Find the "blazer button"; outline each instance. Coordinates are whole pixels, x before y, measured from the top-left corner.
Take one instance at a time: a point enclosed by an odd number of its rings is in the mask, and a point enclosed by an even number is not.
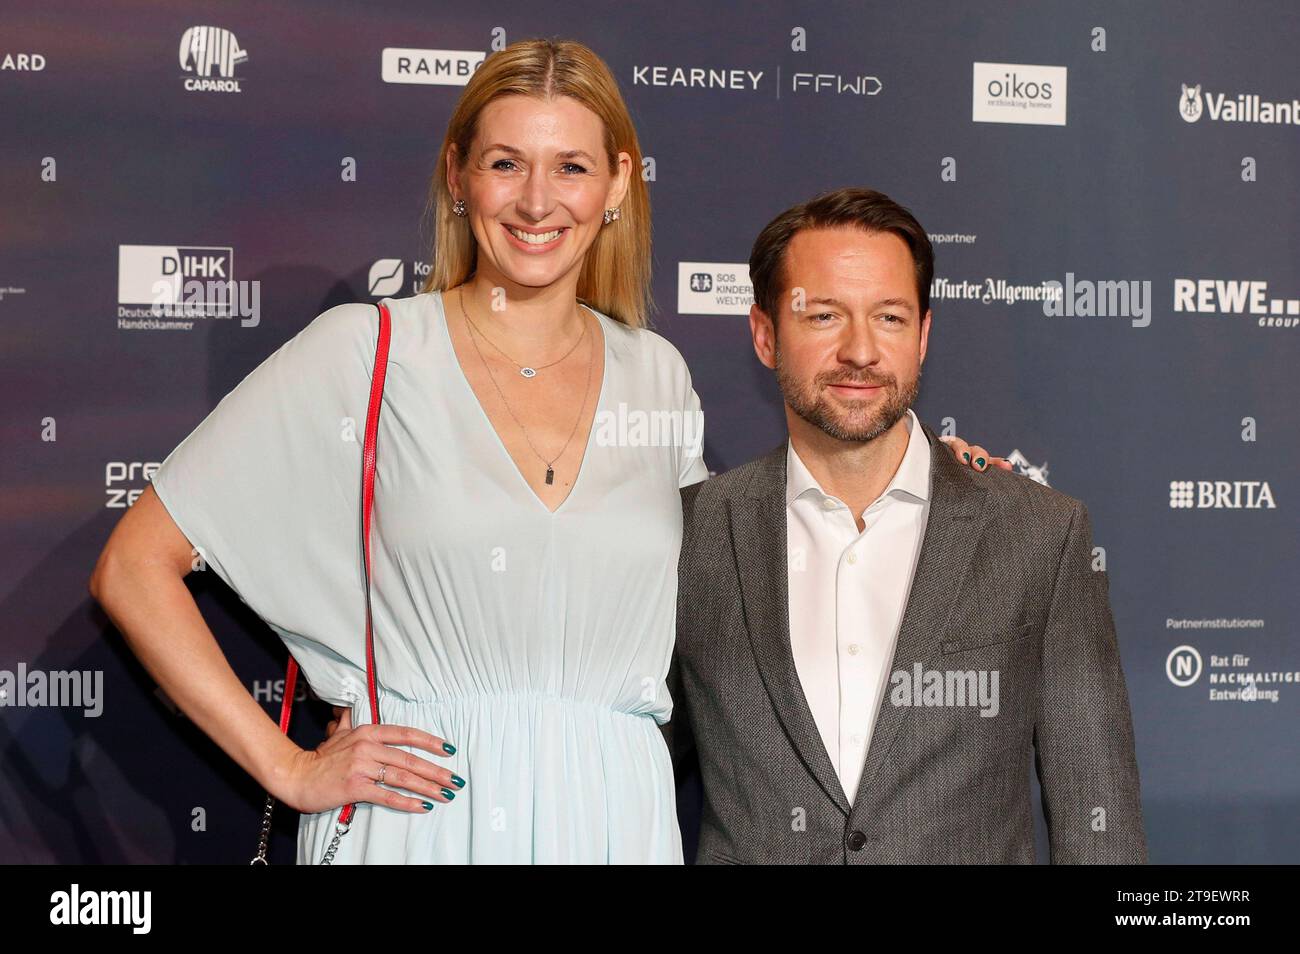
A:
[[[859,851],[866,845],[867,839],[863,832],[859,830],[855,830],[848,835],[846,841],[848,848],[853,851]]]

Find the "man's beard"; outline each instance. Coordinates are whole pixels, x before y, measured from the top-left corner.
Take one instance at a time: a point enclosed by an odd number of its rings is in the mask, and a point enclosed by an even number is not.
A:
[[[920,368],[915,379],[900,389],[895,376],[841,369],[818,374],[809,385],[804,385],[792,376],[781,360],[781,352],[777,346],[775,356],[777,379],[785,401],[801,418],[835,439],[850,442],[868,442],[882,435],[898,422],[915,402],[919,391]],[[850,402],[850,409],[842,410],[834,406],[822,389],[833,384],[853,384],[885,387],[885,400],[872,409],[867,409],[868,400]],[[853,404],[864,406],[854,409]]]

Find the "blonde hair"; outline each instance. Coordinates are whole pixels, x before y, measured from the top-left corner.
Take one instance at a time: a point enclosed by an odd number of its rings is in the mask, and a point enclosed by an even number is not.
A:
[[[466,281],[474,273],[477,245],[467,218],[456,216],[446,174],[449,149],[455,144],[460,164],[467,160],[483,109],[494,100],[507,95],[524,95],[542,99],[567,95],[596,113],[604,125],[604,149],[613,168],[619,151],[629,153],[632,165],[627,192],[620,205],[621,218],[602,227],[586,255],[577,282],[577,299],[630,327],[646,327],[652,303],[650,286],[651,234],[649,191],[642,175],[642,156],[635,128],[613,75],[600,57],[582,43],[566,40],[532,39],[517,42],[488,57],[471,78],[452,113],[429,188],[428,206],[435,223],[432,266],[421,291],[445,291]]]

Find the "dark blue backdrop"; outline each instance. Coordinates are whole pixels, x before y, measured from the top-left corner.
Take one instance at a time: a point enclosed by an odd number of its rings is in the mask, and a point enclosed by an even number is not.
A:
[[[261,791],[168,704],[85,593],[87,575],[111,528],[150,471],[250,369],[329,305],[375,299],[376,262],[398,259],[404,296],[414,292],[431,254],[423,209],[427,180],[459,85],[385,81],[385,49],[436,50],[429,62],[465,62],[515,39],[547,34],[584,40],[607,60],[624,90],[653,170],[657,327],[685,353],[707,416],[706,462],[720,472],[773,447],[784,431],[777,391],[749,345],[743,305],[713,315],[699,278],[742,287],[752,238],[781,209],[831,187],[868,184],[908,204],[936,239],[935,319],[918,411],[924,420],[1022,460],[1089,508],[1106,567],[1132,704],[1152,862],[1288,862],[1300,861],[1300,671],[1296,552],[1300,446],[1295,359],[1299,337],[1300,11],[1293,3],[928,3],[558,4],[397,2],[24,3],[6,9],[0,44],[0,322],[4,441],[0,669],[100,673],[102,707],[0,705],[0,861],[242,861],[254,850]],[[198,321],[187,331],[130,326],[138,259],[161,247],[209,249],[240,279],[261,282],[261,322]],[[198,603],[238,672],[274,712],[284,648],[211,573],[191,575]],[[1084,282],[1121,282],[1137,296],[1085,317]],[[291,861],[296,816],[280,809],[273,858]],[[1075,292],[1061,315],[1040,300],[1055,280]],[[310,745],[323,731],[320,704],[294,734]],[[689,838],[696,796],[688,783],[681,802]],[[179,56],[202,40],[225,57]]]

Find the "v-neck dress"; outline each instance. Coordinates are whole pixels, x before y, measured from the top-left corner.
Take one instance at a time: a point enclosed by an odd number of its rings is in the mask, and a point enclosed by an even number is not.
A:
[[[455,772],[467,781],[452,801],[424,814],[361,802],[334,863],[682,863],[672,765],[659,727],[673,709],[665,683],[675,635],[678,554],[683,530],[679,487],[704,479],[701,409],[684,360],[667,339],[596,313],[604,338],[604,377],[581,469],[566,501],[552,514],[524,479],[473,392],[453,349],[440,292],[384,299],[393,320],[378,440],[372,544],[376,664],[381,721],[423,728],[457,746],[453,757],[402,746]],[[152,486],[179,527],[209,566],[282,638],[318,697],[351,708],[354,726],[371,722],[365,683],[364,596],[360,520],[360,457],[378,325],[376,307],[354,302],[323,312],[245,377],[161,463]],[[318,864],[334,832],[339,809],[300,816],[297,862]]]

